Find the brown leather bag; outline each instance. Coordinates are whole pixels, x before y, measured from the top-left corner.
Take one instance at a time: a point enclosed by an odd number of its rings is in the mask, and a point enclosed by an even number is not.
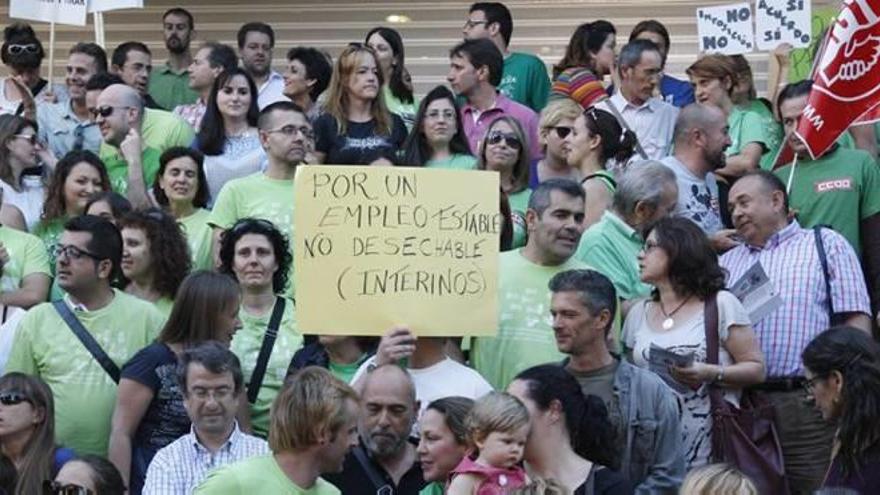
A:
[[[709,391],[713,424],[712,431],[712,457],[715,462],[726,462],[736,467],[753,481],[761,494],[774,495],[789,493],[785,472],[781,446],[774,423],[774,411],[772,405],[762,400],[747,390],[743,391],[739,409],[724,399],[722,390],[718,386],[710,385]],[[707,349],[707,364],[718,364],[719,346],[717,293],[708,298],[705,302],[704,314]]]

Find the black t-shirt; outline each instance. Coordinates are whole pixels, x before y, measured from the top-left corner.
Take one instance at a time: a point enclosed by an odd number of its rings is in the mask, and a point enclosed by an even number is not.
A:
[[[326,155],[323,163],[331,165],[367,165],[379,158],[386,157],[393,157],[401,147],[407,135],[405,126],[401,118],[395,114],[391,114],[391,135],[377,135],[375,128],[375,121],[359,123],[348,121],[347,126],[347,133],[340,135],[334,116],[324,113],[314,122],[315,142],[315,150]]]
[[[617,472],[611,470],[603,466],[594,465],[593,472],[594,476],[593,495],[630,495],[634,493],[633,489],[627,479]],[[587,483],[585,482],[574,491],[574,495],[587,495]]]
[[[342,473],[323,474],[322,478],[334,485],[345,495],[377,495],[378,489],[352,451],[346,456]],[[376,474],[382,477],[383,481],[391,491],[384,490],[382,495],[417,495],[426,484],[420,463],[416,461],[413,465],[402,477],[399,484],[395,486],[392,480],[382,467],[367,454],[366,459],[372,466]],[[357,448],[366,453],[369,451],[361,443]]]

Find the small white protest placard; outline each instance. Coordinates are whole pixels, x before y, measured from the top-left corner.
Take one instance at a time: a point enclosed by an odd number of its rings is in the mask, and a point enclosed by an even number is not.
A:
[[[706,53],[719,53],[729,55],[733,55],[752,52],[755,48],[751,9],[748,3],[733,4],[700,8],[696,10],[700,51]]]
[[[755,25],[757,46],[761,50],[773,50],[781,43],[788,42],[795,48],[800,48],[809,46],[811,39],[811,0],[756,0]]]
[[[143,0],[89,0],[88,11],[90,13],[101,12],[113,10],[133,8],[143,8]]]
[[[9,17],[13,18],[44,22],[82,26],[86,25],[86,18],[87,0],[10,0]]]

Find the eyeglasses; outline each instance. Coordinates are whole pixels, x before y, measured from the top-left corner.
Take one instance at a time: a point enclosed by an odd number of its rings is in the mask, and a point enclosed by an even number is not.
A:
[[[13,55],[18,55],[24,52],[31,53],[38,53],[39,49],[36,43],[30,43],[28,44],[11,44],[7,46],[7,52]]]
[[[89,111],[95,119],[99,116],[106,118],[112,115],[115,109],[127,109],[133,107],[125,106],[114,107],[112,106],[104,106],[90,109]]]
[[[54,247],[53,253],[56,258],[62,257],[62,255],[72,260],[79,260],[86,256],[97,261],[101,261],[103,258],[93,253],[81,249],[72,245],[63,245],[59,244]]]
[[[94,495],[93,491],[79,485],[73,484],[62,484],[58,482],[50,480],[44,480],[42,487],[42,495]]]
[[[647,252],[659,247],[659,244],[655,241],[645,241],[644,246],[643,244],[642,251],[646,253],[648,253]]]
[[[812,396],[814,391],[815,384],[820,380],[824,378],[820,376],[814,376],[813,378],[807,379],[803,382],[803,387],[808,396]]]
[[[0,393],[0,404],[7,406],[11,406],[19,404],[23,402],[31,403],[31,400],[24,394],[20,392],[16,391],[5,391]]]
[[[469,29],[473,28],[479,25],[483,25],[488,24],[488,21],[482,20],[484,21],[475,21],[469,19],[465,21],[464,28]]]
[[[280,133],[288,137],[292,137],[298,133],[302,135],[305,139],[313,139],[314,133],[309,127],[305,126],[300,126],[300,127],[289,125],[276,129],[268,130],[264,131],[269,134],[276,133]]]
[[[559,139],[564,139],[572,132],[572,127],[562,126],[555,126],[551,127],[555,132]]]
[[[520,139],[514,134],[504,133],[500,131],[493,131],[488,134],[487,139],[488,144],[495,145],[500,144],[503,140],[508,147],[519,150],[522,145]]]
[[[37,136],[34,134],[14,134],[13,137],[26,140],[27,141],[32,145],[35,145],[37,142]]]

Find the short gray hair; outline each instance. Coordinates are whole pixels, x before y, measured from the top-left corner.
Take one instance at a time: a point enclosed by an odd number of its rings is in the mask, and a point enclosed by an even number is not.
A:
[[[618,185],[613,201],[613,205],[616,211],[625,217],[632,215],[638,202],[644,202],[654,207],[659,205],[664,191],[669,187],[676,184],[676,177],[673,171],[658,161],[647,160],[630,164],[626,170],[618,179]]]
[[[635,67],[641,61],[642,55],[645,51],[655,51],[660,55],[660,50],[657,44],[649,40],[643,39],[637,39],[628,43],[622,48],[618,58],[618,71],[626,68]]]

